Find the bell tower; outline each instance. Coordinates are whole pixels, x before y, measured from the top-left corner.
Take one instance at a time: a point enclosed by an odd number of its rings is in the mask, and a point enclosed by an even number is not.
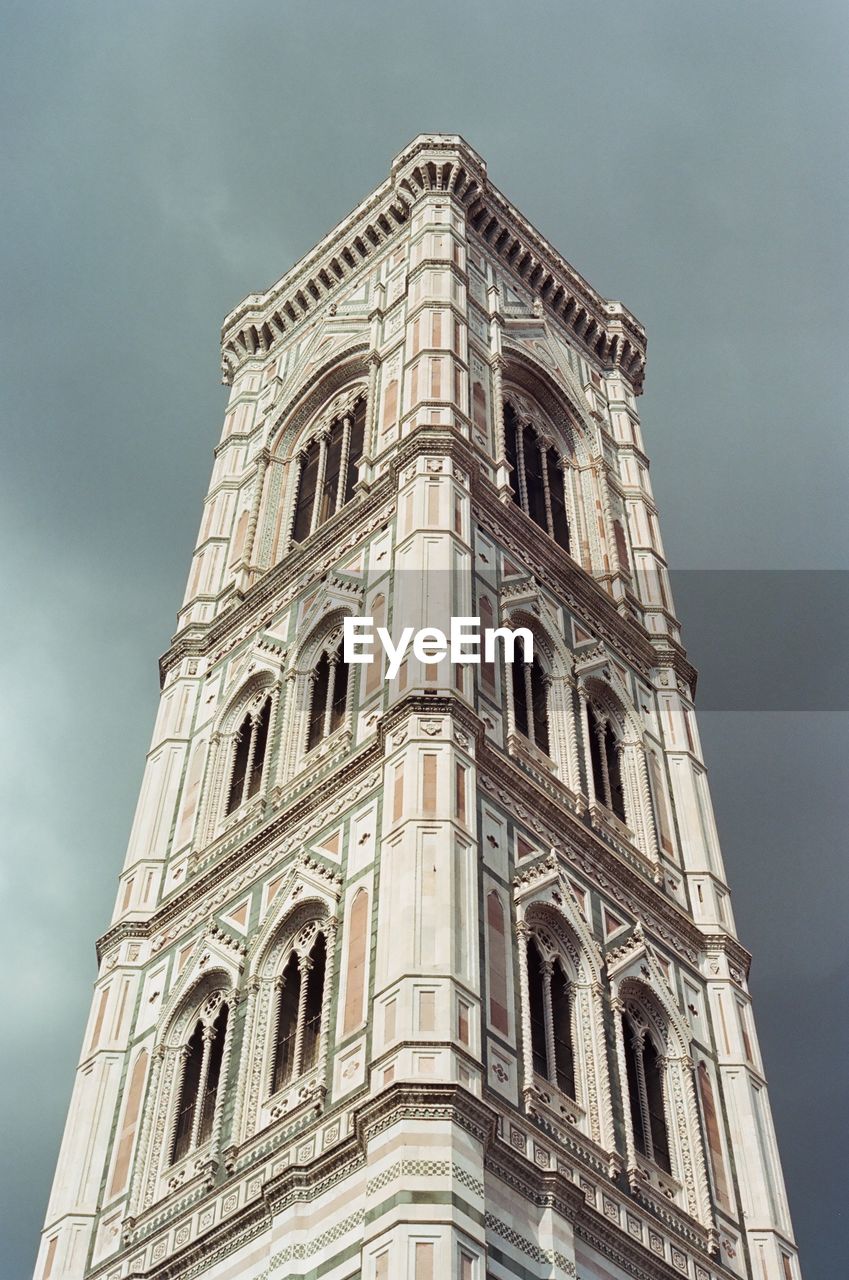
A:
[[[696,675],[680,642],[636,403],[644,381],[645,331],[622,304],[602,299],[491,183],[484,161],[459,136],[418,136],[365,201],[267,292],[249,295],[224,321],[221,360],[229,398],[175,637],[160,662],[161,698],[112,921],[99,943],[94,996],[35,1272],[36,1280],[224,1280],[625,1280],[801,1280],[747,986],[748,955],[737,939],[693,710]],[[366,640],[355,654],[346,642],[352,622]],[[449,642],[458,624],[468,638],[458,652]]]

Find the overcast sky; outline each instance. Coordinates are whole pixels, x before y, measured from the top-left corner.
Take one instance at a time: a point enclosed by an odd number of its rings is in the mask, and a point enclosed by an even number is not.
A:
[[[649,353],[643,421],[669,559],[676,570],[845,570],[847,539],[846,325],[849,8],[828,0],[657,0],[304,3],[0,0],[0,128],[3,134],[0,551],[3,557],[2,803],[3,1117],[3,1280],[31,1272],[95,973],[94,940],[109,920],[156,705],[157,661],[173,630],[223,412],[217,335],[222,318],[247,292],[267,287],[387,174],[391,158],[419,131],[460,132],[487,160],[491,178],[602,294],[623,300],[648,328]],[[679,606],[706,703],[700,721],[741,938],[752,951],[756,1013],[806,1280],[832,1280],[847,1258],[846,1093],[847,1034],[846,701],[838,672],[847,633],[840,576],[703,574],[680,577]]]

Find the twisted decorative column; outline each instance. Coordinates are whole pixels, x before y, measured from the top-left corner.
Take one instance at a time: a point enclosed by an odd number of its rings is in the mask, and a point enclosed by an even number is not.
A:
[[[335,690],[336,674],[339,658],[338,651],[334,651],[328,655],[329,668],[327,690],[323,718],[323,737],[327,739],[331,730],[332,715]]]
[[[309,976],[313,966],[312,958],[308,954],[298,955],[298,965],[301,979],[300,983],[295,1041],[293,1055],[292,1079],[296,1080],[302,1073],[303,1051]]]
[[[597,712],[596,717],[595,732],[599,756],[603,794],[603,802],[608,809],[612,811],[612,795],[606,749],[606,734],[608,720]]]
[[[586,785],[586,790],[589,807],[591,807],[596,803],[595,785],[593,773],[591,753],[590,731],[588,715],[588,694],[583,686],[579,685],[578,690],[581,712],[581,721],[584,750]]]
[[[211,1047],[214,1036],[214,1023],[204,1023],[202,1032],[203,1048],[201,1066],[199,1077],[188,1152],[192,1151],[197,1147],[204,1104],[208,1076]]]
[[[350,440],[352,425],[352,415],[348,411],[344,416],[339,475],[335,500],[334,512],[338,512],[344,503],[344,496],[347,485],[347,478],[350,449]]]
[[[294,545],[292,540],[299,496],[301,476],[305,460],[305,451],[301,450],[292,458],[292,473],[291,496],[289,508],[286,519],[284,535],[281,539],[281,546],[286,549],[290,549]]]
[[[527,514],[528,508],[527,486],[524,455],[524,426],[520,424],[517,428],[516,433],[517,483],[521,507]]]
[[[626,1144],[626,1164],[629,1174],[629,1179],[633,1187],[633,1177],[637,1169],[636,1148],[630,1107],[624,1094],[628,1088],[626,1055],[625,1051],[623,1018],[624,1004],[620,997],[614,996],[611,1001],[614,1021],[614,1033],[619,1084]]]
[[[551,502],[551,495],[548,468],[548,449],[552,442],[548,437],[538,436],[537,443],[540,459],[540,463],[543,485],[547,530],[549,536],[554,537],[554,526]]]
[[[527,954],[527,949],[531,931],[523,918],[517,923],[516,930],[518,941],[518,966],[520,993],[520,1004],[522,1033],[521,1050],[525,1101],[527,1106],[533,1086],[533,1064],[531,1022]]]
[[[263,493],[265,476],[269,460],[268,452],[264,448],[257,458],[255,482],[255,487],[242,556],[243,568],[243,578],[242,589],[246,589],[250,584],[250,578],[252,571],[252,559]]]
[[[543,984],[544,1022],[546,1045],[546,1059],[547,1077],[550,1083],[556,1084],[556,1051],[554,1035],[554,1025],[551,986],[554,968],[553,962],[548,958],[543,958],[541,965]]]
[[[310,534],[314,533],[318,527],[322,501],[324,496],[324,489],[326,478],[326,471],[329,436],[329,430],[325,427],[318,436],[319,444],[319,458],[310,527]]]
[[[640,740],[635,745],[634,758],[638,789],[642,804],[643,822],[643,846],[647,856],[659,867],[659,853],[656,828],[651,798],[644,742]]]
[[[335,915],[328,918],[325,923],[326,939],[326,956],[325,979],[322,1003],[318,1074],[319,1086],[322,1091],[322,1098],[326,1096],[329,1086],[328,1077],[330,1034],[330,1017],[332,1002],[332,994],[336,971],[339,920]]]

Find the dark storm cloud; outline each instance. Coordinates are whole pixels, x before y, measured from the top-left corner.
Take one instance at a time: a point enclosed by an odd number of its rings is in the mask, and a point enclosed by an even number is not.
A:
[[[3,937],[6,971],[2,1076],[7,1223],[0,1272],[16,1280],[31,1268],[94,972],[92,939],[107,925],[156,701],[156,656],[167,644],[188,564],[224,402],[217,374],[219,321],[246,292],[267,286],[386,175],[391,158],[419,131],[460,131],[487,160],[492,178],[603,294],[623,299],[649,329],[648,387],[641,408],[670,563],[683,570],[844,569],[847,525],[844,391],[847,17],[844,4],[706,3],[275,3],[22,4],[3,3],[0,84],[3,153],[1,546],[4,554]],[[808,714],[705,712],[701,721],[742,938],[756,953],[753,982],[786,1173],[809,1280],[835,1275],[842,1169],[841,999],[847,896],[842,820],[847,719],[821,710],[825,701],[729,703],[720,696],[710,706],[810,707]],[[681,609],[705,689],[721,687],[730,653],[750,650],[769,630],[755,602],[717,616],[685,587]],[[828,687],[840,657],[832,644],[799,642],[803,613],[793,608],[783,674],[806,657],[808,689]],[[832,626],[826,610],[812,632]]]

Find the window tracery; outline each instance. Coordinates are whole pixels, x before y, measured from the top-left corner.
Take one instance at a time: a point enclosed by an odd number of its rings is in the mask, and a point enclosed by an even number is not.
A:
[[[640,925],[610,969],[618,1072],[623,1107],[628,1169],[632,1186],[648,1185],[682,1206],[711,1231],[714,1226],[690,1048],[689,1029],[670,993],[655,957],[644,941]]]
[[[226,809],[228,815],[260,791],[267,749],[271,709],[271,697],[267,696],[258,710],[248,711],[241,723],[235,737],[233,760]]]
[[[574,1098],[576,1085],[572,1021],[572,1000],[570,986],[561,958],[557,954],[551,955],[551,944],[543,952],[537,933],[531,933],[527,940],[528,992],[530,1012],[532,1059],[535,1073],[554,1085],[569,1097]]]
[[[367,401],[361,396],[356,402],[321,428],[296,456],[291,541],[301,543],[353,498],[357,475],[357,463],[363,452]]]
[[[647,1159],[652,1161],[667,1173],[672,1174],[669,1138],[665,1116],[664,1061],[651,1033],[646,1027],[637,1025],[624,1010],[621,1014],[625,1053],[628,1101],[636,1150]]]
[[[322,741],[342,726],[345,720],[349,679],[349,666],[343,659],[343,645],[341,639],[334,649],[323,649],[314,669],[310,674],[311,688],[306,750],[310,751]]]
[[[535,653],[531,663],[526,663],[524,641],[520,636],[516,642],[515,660],[512,665],[512,693],[515,729],[546,755],[551,755],[549,725],[549,677]]]
[[[276,1013],[276,1030],[272,1063],[270,1092],[274,1094],[313,1069],[318,1061],[327,954],[326,941],[323,933],[317,933],[308,952],[303,941],[293,948],[277,982],[278,998]]]
[[[621,754],[624,748],[610,715],[597,707],[594,703],[588,701],[587,710],[589,726],[589,742],[590,760],[596,797],[623,822],[627,822],[621,766]]]
[[[298,907],[285,913],[278,923],[269,920],[248,986],[245,1019],[243,1086],[237,1099],[233,1127],[235,1141],[243,1140],[304,1103],[320,1105],[326,1090],[331,991],[337,932],[337,917],[327,914],[327,906],[315,899],[305,899]]]
[[[174,1165],[195,1149],[202,1146],[211,1138],[221,1082],[223,1057],[229,1018],[229,1006],[216,994],[208,999],[181,1054],[182,1067],[169,1164]]]
[[[525,1105],[531,1113],[541,1113],[548,1123],[569,1121],[614,1156],[615,1148],[613,1113],[604,1026],[604,1000],[599,951],[591,933],[565,883],[552,866],[534,889],[518,888],[518,962],[522,1017],[522,1067]]]
[[[504,429],[506,458],[511,467],[510,482],[513,501],[565,551],[570,552],[570,531],[564,494],[564,479],[561,459],[551,440],[532,419],[521,413],[511,398],[504,401]]]

